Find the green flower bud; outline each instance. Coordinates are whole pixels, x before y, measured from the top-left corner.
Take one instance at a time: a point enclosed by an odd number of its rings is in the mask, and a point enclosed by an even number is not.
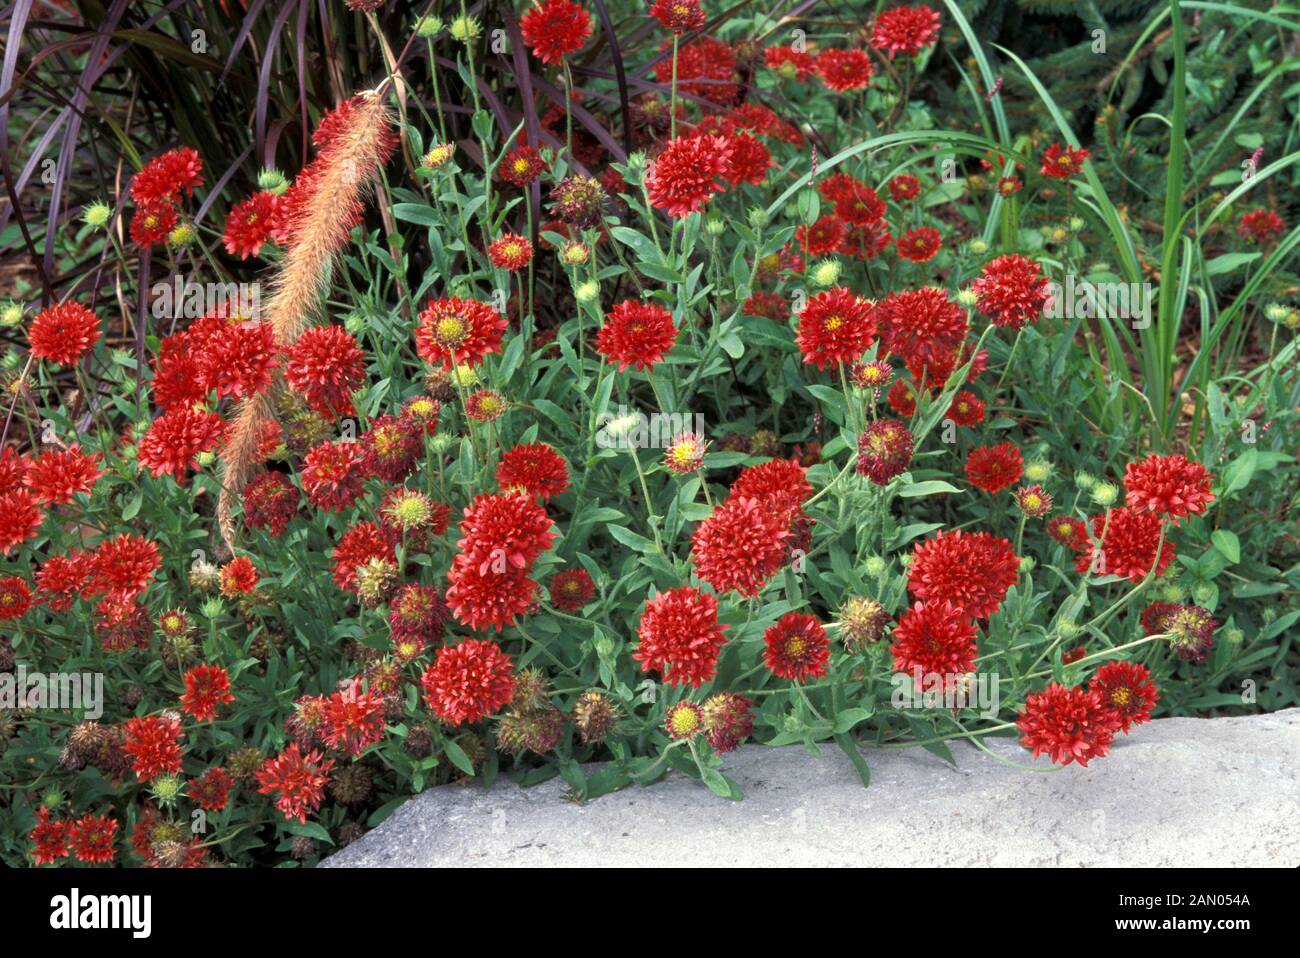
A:
[[[833,286],[838,280],[841,272],[841,266],[838,260],[828,259],[815,264],[810,273],[810,278],[815,285],[825,287]]]
[[[748,212],[748,222],[751,227],[756,230],[760,230],[766,227],[769,222],[769,216],[765,208],[755,207]]]
[[[1107,507],[1112,505],[1117,501],[1119,490],[1113,483],[1097,481],[1089,491],[1091,499],[1100,506]]]
[[[882,557],[873,555],[868,557],[865,561],[864,568],[868,576],[879,578],[885,574],[888,568],[886,560]]]
[[[1051,475],[1053,471],[1053,467],[1051,463],[1044,460],[1032,460],[1024,466],[1024,476],[1028,481],[1040,483],[1047,480]]]
[[[428,16],[420,18],[417,22],[415,32],[422,38],[430,39],[436,36],[443,30],[444,24],[440,17],[434,16]]]
[[[588,280],[579,284],[574,291],[574,295],[578,302],[586,304],[597,300],[600,293],[600,288],[598,283],[594,280]]]
[[[970,252],[976,255],[982,255],[988,252],[990,248],[988,243],[981,239],[975,239],[970,242],[969,247]]]
[[[258,175],[257,181],[259,189],[281,196],[288,188],[289,184],[284,174],[276,168],[268,167],[261,170]]]
[[[479,21],[471,16],[462,16],[453,20],[450,26],[451,37],[456,40],[467,45],[478,38],[481,33],[481,26]]]
[[[106,226],[112,214],[112,208],[102,201],[96,201],[83,209],[83,222],[88,226],[98,229]]]
[[[9,301],[0,308],[0,326],[7,327],[17,326],[22,322],[24,313],[23,307],[18,303],[13,301]]]

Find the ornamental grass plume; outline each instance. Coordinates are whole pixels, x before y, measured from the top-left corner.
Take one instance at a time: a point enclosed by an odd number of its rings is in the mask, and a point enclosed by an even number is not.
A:
[[[276,343],[282,350],[293,346],[313,319],[334,259],[344,246],[377,171],[396,147],[390,115],[377,91],[367,91],[352,98],[326,116],[315,136],[322,148],[285,197],[287,225],[285,254],[272,281],[272,293],[265,305]],[[271,398],[264,388],[243,400],[222,450],[222,487],[217,512],[222,537],[233,546],[235,530],[232,514],[233,503],[260,462],[259,447],[264,423],[273,417]]]

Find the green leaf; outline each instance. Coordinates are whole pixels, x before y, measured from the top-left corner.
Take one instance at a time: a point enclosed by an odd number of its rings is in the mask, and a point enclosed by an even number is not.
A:
[[[438,226],[443,222],[433,207],[424,204],[406,203],[396,203],[393,207],[393,212],[396,219],[426,226]]]
[[[447,739],[444,743],[444,752],[457,768],[470,776],[476,776],[472,761],[460,746],[453,741]]]
[[[917,497],[945,493],[960,493],[961,490],[944,481],[938,480],[928,480],[908,485],[901,488],[898,493],[901,497]]]
[[[1212,533],[1211,540],[1216,549],[1232,563],[1240,562],[1240,544],[1236,534],[1226,529],[1218,529]]]

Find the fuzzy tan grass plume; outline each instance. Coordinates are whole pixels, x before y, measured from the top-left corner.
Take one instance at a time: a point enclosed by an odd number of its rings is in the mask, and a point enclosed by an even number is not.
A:
[[[357,95],[328,114],[313,136],[321,152],[301,173],[283,199],[287,205],[286,252],[271,282],[271,291],[262,308],[273,329],[278,347],[288,349],[311,323],[328,284],[332,263],[362,211],[364,198],[378,170],[396,145],[391,119],[377,91]],[[222,489],[216,513],[224,540],[234,546],[233,502],[263,458],[258,451],[264,425],[274,414],[268,390],[245,401],[238,410],[222,452]]]

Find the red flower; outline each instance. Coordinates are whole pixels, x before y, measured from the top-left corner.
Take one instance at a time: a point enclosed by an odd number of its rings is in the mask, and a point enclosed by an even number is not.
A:
[[[94,484],[104,473],[98,467],[102,457],[99,453],[87,455],[81,451],[81,447],[74,443],[65,450],[54,450],[42,453],[28,463],[23,483],[32,490],[39,502],[48,505],[65,504],[71,502],[74,496],[80,493],[89,494]]]
[[[486,568],[499,562],[518,569],[529,569],[534,561],[549,548],[555,537],[551,530],[552,522],[541,506],[528,497],[514,492],[499,494],[481,494],[466,508],[460,527],[462,538],[457,542],[463,553],[474,558]]]
[[[766,66],[784,76],[801,82],[805,81],[816,71],[817,60],[812,54],[789,47],[769,47],[764,50],[764,59]]]
[[[130,192],[132,200],[139,205],[166,203],[179,199],[182,193],[191,194],[194,189],[202,185],[202,161],[197,151],[188,147],[168,151],[152,159],[131,179]]]
[[[36,809],[36,823],[29,837],[35,846],[30,852],[34,865],[50,864],[60,858],[69,856],[67,843],[71,823],[52,821],[49,807],[41,806]]]
[[[795,241],[805,256],[821,256],[839,251],[847,235],[848,229],[844,221],[834,215],[823,215],[810,226],[802,225],[796,228]]]
[[[946,360],[958,351],[968,331],[968,322],[965,314],[942,289],[928,287],[918,290],[892,294],[876,304],[876,316],[884,346],[888,351],[906,358],[914,357],[928,363]]]
[[[947,601],[917,602],[901,615],[892,632],[892,651],[894,671],[913,673],[919,670],[922,685],[928,676],[935,675],[942,677],[945,688],[950,687],[957,677],[974,671],[977,648],[974,623],[955,606]]]
[[[206,389],[197,372],[189,330],[169,335],[162,340],[158,354],[152,361],[154,366],[153,391],[155,402],[165,410],[200,403],[205,399]]]
[[[419,317],[419,324],[416,331],[417,351],[426,363],[452,369],[457,365],[477,366],[489,354],[500,351],[503,334],[507,325],[506,319],[489,305],[474,300],[451,297],[430,301]]]
[[[796,341],[803,355],[803,361],[823,369],[856,361],[875,341],[877,328],[873,304],[843,287],[836,287],[809,298],[803,310],[797,314],[799,323]]]
[[[493,641],[467,639],[457,644],[440,649],[433,664],[424,671],[421,680],[426,703],[439,718],[454,726],[478,721],[503,709],[514,695],[515,683],[513,662]]]
[[[282,535],[291,519],[297,514],[300,498],[299,493],[285,474],[277,471],[264,471],[248,483],[243,490],[243,505],[245,522],[252,528],[264,529],[269,535],[277,538]]]
[[[44,518],[44,514],[40,509],[37,501],[26,489],[15,489],[10,492],[0,492],[0,548],[6,556],[11,550],[36,534]]]
[[[677,87],[679,96],[697,97],[717,105],[726,106],[735,103],[740,96],[735,52],[728,44],[706,36],[700,36],[679,48],[677,68]],[[654,78],[662,84],[667,85],[672,81],[672,56],[660,58],[654,68]],[[665,41],[660,52],[671,51],[671,42]]]
[[[504,454],[496,470],[497,481],[503,489],[518,487],[540,500],[546,501],[563,492],[569,487],[566,461],[547,443],[532,443],[516,446]]]
[[[699,0],[656,0],[649,9],[650,14],[658,20],[664,28],[677,34],[698,29],[704,26],[707,18]]]
[[[718,622],[716,597],[688,586],[683,586],[664,592],[647,601],[638,628],[639,645],[632,658],[641,664],[642,671],[658,670],[670,686],[688,683],[697,688],[704,682],[713,678],[719,653],[726,640],[724,633],[728,627]]]
[[[799,682],[826,676],[830,653],[830,643],[824,628],[813,616],[792,611],[785,615],[764,633],[765,650],[764,657],[768,669],[778,677]]]
[[[139,463],[157,477],[170,474],[179,481],[194,463],[196,456],[217,446],[222,437],[223,422],[216,414],[187,407],[178,407],[164,414],[154,421],[138,446]]]
[[[970,533],[958,530],[941,532],[917,546],[907,572],[909,591],[920,599],[951,604],[966,617],[984,620],[997,611],[1010,588],[1018,579],[1019,561],[1009,541],[986,532]]]
[[[331,555],[333,562],[332,576],[337,586],[344,591],[356,592],[358,587],[357,568],[374,559],[391,562],[396,560],[392,543],[375,522],[363,521],[357,523],[344,533]]]
[[[303,396],[311,407],[322,415],[331,418],[354,414],[352,394],[365,384],[365,355],[354,337],[338,325],[321,325],[306,329],[288,351],[285,373],[289,385]]]
[[[1054,763],[1066,765],[1074,761],[1086,767],[1089,761],[1106,755],[1114,735],[1113,717],[1105,707],[1098,692],[1075,688],[1066,688],[1054,682],[1041,692],[1029,694],[1016,723],[1021,731],[1021,745],[1032,749],[1034,758],[1046,753]]]
[[[339,441],[319,445],[306,454],[301,476],[304,490],[310,504],[327,511],[340,512],[349,507],[363,492],[362,453],[358,443]]]
[[[215,718],[219,706],[236,700],[230,690],[229,674],[225,668],[219,665],[201,664],[189,670],[184,677],[185,691],[181,698],[181,708],[199,721],[209,721]]]
[[[1089,158],[1089,151],[1081,148],[1072,148],[1055,142],[1044,152],[1040,172],[1049,177],[1059,179],[1067,179],[1081,171],[1083,162]]]
[[[763,143],[747,132],[739,131],[729,134],[726,138],[731,148],[727,169],[722,175],[730,184],[747,183],[755,185],[761,184],[773,162],[770,151]]]
[[[508,182],[520,187],[526,187],[539,177],[546,168],[545,162],[538,151],[530,145],[520,145],[507,153],[498,168],[499,175]]]
[[[65,365],[72,365],[93,348],[100,338],[100,322],[94,313],[79,303],[69,301],[45,308],[33,320],[29,330],[29,342],[32,354],[38,358],[45,359]]]
[[[179,773],[181,769],[182,751],[179,741],[182,735],[180,724],[174,712],[169,714],[128,718],[124,725],[122,751],[132,760],[133,770],[140,781],[144,783],[150,782],[163,775]]]
[[[709,697],[703,705],[707,740],[715,752],[721,754],[731,751],[752,734],[753,729],[752,700],[746,696],[733,692],[722,692]]]
[[[986,412],[986,405],[976,395],[967,390],[962,390],[956,394],[947,412],[947,417],[961,426],[972,428],[984,421]]]
[[[886,212],[886,205],[874,190],[854,179],[845,177],[846,183],[836,191],[833,201],[836,216],[855,227],[868,227],[879,223]],[[840,251],[844,251],[849,238],[855,231],[849,231],[837,245]]]
[[[1063,515],[1054,518],[1047,523],[1048,532],[1056,541],[1073,549],[1083,549],[1087,547],[1088,541],[1086,523],[1080,518]]]
[[[772,509],[760,500],[732,495],[701,523],[692,537],[692,556],[698,575],[720,593],[733,590],[749,597],[756,596],[767,580],[783,566],[789,551],[790,518]]]
[[[886,395],[887,403],[899,416],[910,417],[916,412],[916,396],[911,386],[906,381],[899,379],[891,386]]]
[[[1051,509],[1053,502],[1051,495],[1040,485],[1036,483],[1016,490],[1014,494],[1017,506],[1024,515],[1031,518],[1039,518],[1047,514]],[[1072,541],[1073,535],[1065,541]]]
[[[913,174],[899,174],[891,179],[888,183],[888,188],[891,195],[896,202],[902,202],[913,199],[921,193],[921,181]]]
[[[94,592],[105,592],[110,598],[120,601],[129,601],[144,592],[161,563],[159,552],[155,543],[142,537],[127,533],[104,541],[97,548],[94,554],[95,581],[92,587]]]
[[[204,343],[204,351],[198,361],[198,372],[203,377],[205,389],[215,389],[219,397],[243,398],[261,393],[270,385],[274,371],[279,365],[278,350],[271,323],[245,321],[224,321]]]
[[[585,9],[570,0],[542,0],[539,4],[526,12],[520,20],[520,27],[526,46],[544,63],[556,62],[581,49],[592,32],[591,18]]]
[[[142,247],[148,247],[165,241],[176,224],[178,219],[175,209],[168,203],[141,205],[132,216],[129,228],[129,233],[133,242]]]
[[[236,783],[234,777],[222,767],[214,766],[207,769],[200,777],[188,779],[187,796],[205,811],[222,811],[229,801],[229,793]]]
[[[65,612],[75,599],[89,589],[93,572],[93,557],[86,553],[75,550],[66,555],[55,555],[46,560],[35,576],[39,598],[54,612]]]
[[[1101,543],[1101,554],[1094,557],[1094,544],[1090,538],[1080,545],[1081,552],[1076,561],[1076,570],[1081,573],[1123,576],[1134,582],[1141,582],[1155,566],[1156,576],[1162,575],[1175,553],[1173,543],[1166,541],[1161,545],[1158,561],[1156,551],[1161,538],[1162,520],[1154,514],[1129,508],[1116,508],[1103,515],[1092,517],[1091,524],[1093,537]]]
[[[1285,229],[1285,222],[1278,214],[1269,210],[1259,209],[1243,213],[1237,227],[1237,233],[1244,239],[1250,240],[1262,245],[1272,244]]]
[[[672,217],[683,217],[698,210],[724,187],[718,180],[727,176],[734,147],[726,137],[699,135],[682,137],[671,140],[651,163],[645,178],[645,184],[652,207],[664,210]]]
[[[385,727],[384,712],[384,699],[372,689],[363,691],[360,679],[353,678],[350,683],[327,698],[322,709],[323,728],[322,737],[329,747],[354,757],[358,757],[366,747],[382,739]]]
[[[940,15],[934,10],[925,5],[901,6],[879,12],[874,22],[871,37],[872,48],[888,55],[891,60],[899,53],[914,56],[935,43],[938,37]]]
[[[1176,521],[1185,516],[1203,513],[1208,505],[1215,498],[1211,491],[1211,478],[1203,465],[1192,462],[1182,455],[1162,456],[1152,454],[1137,463],[1129,463],[1125,468],[1124,483],[1126,491],[1126,503],[1129,507],[1171,517]]]
[[[526,239],[518,234],[508,233],[489,244],[488,255],[489,259],[494,266],[509,271],[517,271],[528,265],[533,255],[532,244]]]
[[[1151,679],[1149,670],[1143,665],[1125,661],[1111,661],[1102,666],[1091,679],[1088,689],[1098,693],[1103,707],[1111,713],[1111,725],[1118,730],[1127,734],[1131,726],[1146,723],[1159,697],[1157,689]]]
[[[665,714],[664,728],[672,740],[684,740],[696,738],[706,728],[706,718],[703,709],[698,705],[689,701],[680,701],[668,707]]]
[[[937,229],[930,227],[918,227],[903,234],[895,242],[899,255],[914,262],[926,262],[935,256],[942,245],[941,236]]]
[[[1151,604],[1142,614],[1140,620],[1146,636],[1165,634],[1171,646],[1180,658],[1198,663],[1204,661],[1213,645],[1213,633],[1219,624],[1204,607],[1192,605],[1184,605],[1157,601]]]
[[[314,812],[319,806],[334,763],[333,759],[324,759],[318,750],[312,750],[303,755],[297,742],[292,742],[281,754],[264,762],[255,775],[259,783],[258,793],[268,795],[279,792],[275,804],[285,817],[305,824],[308,812]]]
[[[468,418],[478,422],[489,422],[498,419],[506,412],[508,407],[505,399],[497,391],[490,389],[479,389],[469,395],[465,401],[465,411]]]
[[[28,459],[17,452],[10,446],[0,447],[0,490],[6,490],[22,485],[29,465]]]
[[[1004,197],[1011,197],[1023,188],[1023,183],[1015,177],[1011,176],[1007,176],[998,179],[996,186],[997,192]]]
[[[31,608],[32,600],[30,588],[25,580],[17,576],[0,577],[0,620],[13,620],[21,617]]]
[[[220,575],[220,589],[222,594],[232,598],[251,593],[255,588],[260,576],[251,560],[245,556],[237,556],[221,568]]]
[[[914,437],[902,422],[891,419],[880,419],[870,423],[858,439],[858,456],[856,471],[874,483],[883,486],[906,470],[911,461],[914,450]]]
[[[447,603],[458,622],[476,630],[490,629],[499,631],[513,624],[518,616],[528,611],[532,606],[537,585],[528,575],[529,569],[515,567],[506,562],[500,552],[497,557],[485,561],[478,555],[459,554],[454,559],[448,575]]]
[[[606,320],[599,331],[596,340],[596,349],[610,361],[618,363],[621,372],[632,366],[646,371],[661,361],[675,343],[678,332],[670,312],[657,305],[626,300],[613,307],[606,315]]]
[[[450,611],[437,588],[409,582],[401,587],[390,603],[389,622],[393,642],[397,643],[412,638],[424,643],[432,643],[442,638]]]
[[[73,855],[80,861],[90,864],[104,865],[109,864],[114,860],[116,853],[113,843],[118,826],[117,821],[108,816],[95,816],[87,815],[67,824],[67,843]]]
[[[1013,443],[1002,443],[992,446],[981,446],[973,450],[968,457],[965,466],[966,475],[972,485],[989,493],[996,493],[1018,482],[1023,474],[1023,459],[1020,451]]]
[[[588,572],[580,567],[559,572],[551,581],[549,593],[552,604],[561,611],[571,613],[578,611],[591,601],[595,593],[595,585]]]
[[[837,92],[844,92],[863,88],[867,86],[872,75],[872,63],[869,55],[861,50],[828,49],[818,54],[816,61],[816,70],[826,87]]]
[[[265,243],[271,239],[281,197],[267,191],[260,191],[236,204],[231,210],[226,222],[223,238],[225,249],[230,255],[245,259],[257,255]]]
[[[980,312],[989,317],[996,326],[1020,330],[1026,323],[1037,322],[1050,298],[1047,279],[1041,275],[1037,264],[1028,258],[1015,254],[998,257],[986,264],[972,286]]]
[[[423,432],[414,421],[385,414],[374,419],[368,432],[364,434],[361,441],[364,471],[390,482],[401,482],[415,470],[423,450]]]
[[[757,500],[766,507],[788,516],[799,511],[804,501],[812,495],[813,489],[806,477],[807,469],[794,459],[773,459],[758,465],[744,468],[729,490],[729,498],[749,498]]]

